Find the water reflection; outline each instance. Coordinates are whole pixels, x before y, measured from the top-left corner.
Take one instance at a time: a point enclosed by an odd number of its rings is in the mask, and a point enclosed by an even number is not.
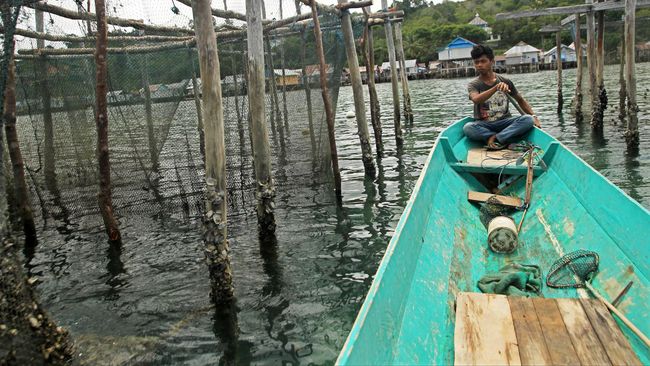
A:
[[[128,284],[127,280],[121,275],[127,272],[121,259],[122,251],[122,241],[113,242],[115,241],[108,241],[108,248],[106,252],[108,260],[106,267],[107,273],[100,278],[105,279],[105,283],[108,287],[103,295],[105,300],[113,301],[119,299],[121,290]]]

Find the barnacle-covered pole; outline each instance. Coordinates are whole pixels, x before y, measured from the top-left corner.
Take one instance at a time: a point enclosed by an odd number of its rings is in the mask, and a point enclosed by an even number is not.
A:
[[[109,239],[116,242],[120,240],[121,236],[117,221],[114,216],[114,211],[112,201],[109,150],[108,143],[108,117],[107,94],[107,26],[104,0],[95,0],[95,4],[97,17],[97,35],[95,59],[96,65],[96,107],[97,111],[96,115],[97,135],[97,153],[99,168],[99,180],[100,190],[98,194],[98,201],[100,210]]]
[[[403,40],[401,26],[401,22],[397,21],[394,24],[396,46],[396,50],[400,66],[400,75],[402,87],[403,100],[404,106],[404,112],[405,120],[409,123],[413,123],[413,114],[411,104],[410,90],[409,87],[407,73],[406,74],[405,55],[403,45]]]
[[[268,234],[272,235],[275,231],[274,204],[275,190],[271,170],[271,156],[268,130],[266,122],[265,101],[264,49],[262,27],[262,0],[246,0],[247,28],[248,72],[248,94],[249,112],[253,141],[255,177],[257,181],[257,212],[259,227],[262,235]]]
[[[199,59],[201,79],[205,149],[206,203],[203,231],[206,259],[209,270],[212,288],[212,299],[217,304],[224,304],[232,301],[234,293],[227,235],[226,173],[226,165],[223,110],[219,60],[217,52],[217,43],[212,20],[210,0],[192,0],[192,8]]]
[[[575,13],[575,28],[574,41],[576,56],[577,63],[576,78],[576,82],[574,102],[574,112],[576,116],[576,120],[582,121],[582,103],[583,99],[582,90],[582,79],[584,67],[583,64],[583,59],[581,34],[580,15],[579,13]]]
[[[638,118],[637,114],[639,110],[636,99],[635,53],[635,20],[636,0],[625,0],[625,63],[625,72],[627,99],[627,127],[625,135],[628,148],[633,149],[638,148],[639,144]]]

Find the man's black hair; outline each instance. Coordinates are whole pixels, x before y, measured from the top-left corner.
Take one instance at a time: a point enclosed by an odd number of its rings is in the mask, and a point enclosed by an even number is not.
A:
[[[485,46],[480,44],[474,46],[471,52],[471,56],[474,61],[484,55],[488,57],[489,60],[494,60],[494,54],[492,49],[488,46]]]

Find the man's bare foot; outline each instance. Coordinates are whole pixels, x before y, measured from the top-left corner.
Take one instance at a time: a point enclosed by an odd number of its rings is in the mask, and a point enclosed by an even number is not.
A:
[[[503,145],[496,140],[496,135],[494,135],[490,137],[487,142],[487,148],[490,150],[499,150],[503,149],[507,147],[507,145]]]

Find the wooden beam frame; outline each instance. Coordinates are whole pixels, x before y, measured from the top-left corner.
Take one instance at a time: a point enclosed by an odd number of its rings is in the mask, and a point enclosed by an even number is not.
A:
[[[570,6],[527,10],[518,12],[500,13],[496,15],[496,20],[503,20],[554,15],[573,15],[577,13],[584,13],[600,11],[617,10],[624,10],[625,6],[624,2],[610,0],[608,1],[590,4],[585,4]],[[646,7],[650,7],[650,0],[638,0],[636,6],[637,8]],[[568,24],[571,21],[567,21]]]

